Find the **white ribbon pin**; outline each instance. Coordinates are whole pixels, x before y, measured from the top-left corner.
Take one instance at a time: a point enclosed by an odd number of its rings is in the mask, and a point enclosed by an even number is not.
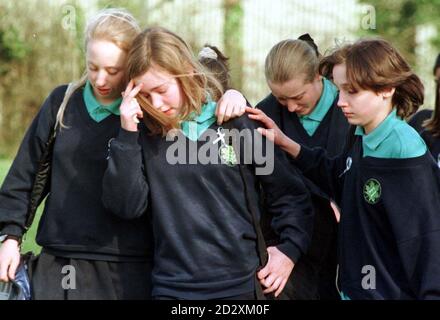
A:
[[[226,144],[225,139],[225,133],[222,132],[223,128],[221,127],[220,126],[217,130],[217,132],[218,138],[213,141],[213,144],[217,144],[220,140],[222,144],[222,145]]]
[[[342,174],[339,175],[339,177],[342,177],[345,173],[349,171],[352,165],[352,159],[351,157],[347,157],[346,163],[346,167],[344,171],[343,170]]]

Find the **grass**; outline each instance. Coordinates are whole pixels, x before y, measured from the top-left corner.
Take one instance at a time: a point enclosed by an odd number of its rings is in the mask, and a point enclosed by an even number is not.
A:
[[[23,253],[30,251],[34,252],[36,254],[40,252],[41,248],[35,242],[35,237],[38,224],[44,205],[43,203],[39,208],[33,223],[31,227],[26,234],[23,241],[22,248]],[[0,185],[2,184],[12,162],[10,159],[0,159]]]

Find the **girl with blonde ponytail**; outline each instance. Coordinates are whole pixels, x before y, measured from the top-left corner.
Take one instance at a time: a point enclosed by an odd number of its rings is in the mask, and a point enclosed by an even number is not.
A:
[[[126,85],[126,59],[134,39],[140,32],[140,28],[131,14],[122,9],[104,9],[90,19],[85,30],[86,72],[78,81],[57,88],[49,95],[25,136],[11,169],[0,191],[0,234],[6,237],[0,249],[0,280],[7,281],[14,279],[15,271],[20,260],[19,243],[24,233],[30,194],[39,162],[52,128],[56,127],[56,138],[54,146],[48,187],[43,192],[43,198],[47,196],[45,208],[39,224],[36,241],[43,249],[32,269],[33,299],[146,299],[150,298],[151,234],[148,217],[144,214],[134,221],[128,221],[117,218],[110,214],[110,208],[105,208],[101,201],[103,176],[107,163],[109,141],[117,135],[120,129],[120,115],[121,93]],[[230,109],[244,109],[245,99],[236,91],[223,100]],[[63,276],[66,266],[72,266],[76,276],[71,286],[63,286]]]
[[[149,229],[146,217],[142,217],[135,223],[114,219],[101,203],[102,177],[106,166],[107,148],[108,141],[117,134],[119,127],[119,107],[121,100],[121,93],[125,85],[125,61],[132,42],[141,30],[131,14],[121,9],[107,9],[99,12],[88,22],[85,32],[87,71],[78,81],[58,87],[49,95],[27,132],[16,157],[0,191],[0,233],[7,236],[0,249],[0,281],[13,281],[20,256],[18,244],[26,230],[25,225],[31,189],[46,142],[52,129],[57,128],[48,186],[43,191],[43,198],[47,196],[46,204],[40,221],[36,239],[42,250],[37,260],[31,266],[32,299],[148,299],[150,295],[151,246]],[[70,266],[75,278],[71,285],[62,285],[66,266]]]
[[[106,165],[107,143],[119,130],[119,106],[125,82],[125,59],[132,42],[141,30],[130,13],[120,9],[107,9],[99,12],[88,22],[85,32],[87,71],[78,81],[58,87],[49,95],[27,132],[16,157],[0,191],[0,233],[7,236],[0,249],[0,281],[13,281],[20,256],[18,244],[26,230],[25,226],[32,187],[40,160],[51,131],[55,126],[56,132],[48,186],[43,190],[42,198],[47,197],[46,204],[40,222],[36,239],[42,250],[37,260],[31,266],[32,275],[31,282],[33,299],[148,299],[150,295],[150,246],[147,220],[144,216],[136,224],[113,219],[101,202],[102,178]],[[66,266],[71,266],[76,274],[71,286],[63,286],[62,278]]]
[[[329,80],[329,73],[321,74],[320,65],[322,58],[314,41],[309,35],[305,34],[296,39],[287,39],[279,42],[273,46],[266,57],[265,66],[265,72],[266,80],[271,92],[267,97],[257,104],[257,108],[262,110],[280,127],[282,131],[292,139],[311,147],[323,147],[334,157],[342,151],[349,129],[349,125],[342,112],[337,106],[338,91],[335,85]],[[315,184],[307,180],[308,186],[311,192],[315,211],[314,232],[310,249],[301,257],[291,276],[289,289],[287,293],[288,297],[293,300],[314,299],[333,300],[339,297],[335,286],[336,268],[336,249],[338,209],[331,197]],[[280,240],[271,232],[274,237],[274,242]],[[265,227],[270,228],[269,222]]]

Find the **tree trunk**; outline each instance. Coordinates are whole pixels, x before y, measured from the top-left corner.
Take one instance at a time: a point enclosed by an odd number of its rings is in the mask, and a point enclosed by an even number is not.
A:
[[[224,18],[224,26],[223,30],[224,48],[225,54],[231,59],[229,60],[231,71],[231,83],[232,87],[238,90],[242,90],[243,86],[243,64],[244,60],[243,37],[243,26],[244,14],[242,2],[241,0],[223,0]]]

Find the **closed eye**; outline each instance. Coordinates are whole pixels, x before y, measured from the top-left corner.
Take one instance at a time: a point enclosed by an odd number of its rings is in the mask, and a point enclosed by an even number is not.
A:
[[[156,87],[155,92],[157,92],[159,94],[165,94],[167,92],[168,88],[167,86],[161,86],[157,88]]]

